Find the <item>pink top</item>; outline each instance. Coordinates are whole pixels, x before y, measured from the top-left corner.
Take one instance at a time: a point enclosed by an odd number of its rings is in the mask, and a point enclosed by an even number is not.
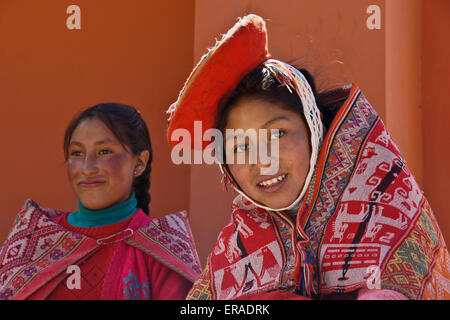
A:
[[[103,246],[94,254],[79,265],[81,274],[80,289],[73,288],[69,289],[65,279],[59,282],[53,290],[54,283],[50,282],[45,285],[36,292],[34,296],[39,295],[44,291],[52,291],[46,299],[53,300],[100,300],[105,278],[107,272],[114,253],[117,248],[118,243],[114,243]],[[192,283],[160,262],[149,256],[146,265],[148,271],[149,287],[148,298],[156,300],[177,300],[184,299],[192,284]],[[136,214],[126,220],[110,225],[99,227],[79,227],[71,225],[67,220],[68,213],[65,213],[59,222],[65,229],[82,234],[94,239],[100,239],[116,233],[126,229],[129,224]],[[67,273],[67,278],[71,275]]]

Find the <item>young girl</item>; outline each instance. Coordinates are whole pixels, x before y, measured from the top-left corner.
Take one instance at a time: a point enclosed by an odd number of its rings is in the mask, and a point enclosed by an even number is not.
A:
[[[193,282],[200,272],[198,260],[185,211],[157,219],[148,217],[150,197],[149,191],[152,156],[151,144],[147,126],[137,110],[130,106],[106,102],[89,108],[76,117],[67,127],[64,139],[64,152],[67,163],[67,173],[70,184],[78,199],[78,210],[74,212],[63,212],[39,207],[33,200],[27,200],[0,252],[0,299],[80,299],[84,300],[111,299],[184,299]]]
[[[187,81],[177,101],[170,109],[169,141],[175,129],[186,128],[193,133],[193,121],[202,121],[202,129],[218,128],[226,138],[223,152],[225,159],[220,166],[225,178],[239,194],[233,201],[231,221],[221,232],[201,276],[188,295],[189,299],[307,299],[315,298],[364,299],[444,299],[449,297],[448,250],[430,207],[378,115],[355,84],[317,96],[313,80],[308,72],[271,58],[267,48],[267,38],[264,21],[259,16],[251,15],[239,21],[202,59]],[[269,151],[269,161],[249,162],[251,152],[263,147]],[[268,175],[261,170],[276,162],[277,170]],[[238,154],[245,155],[246,163],[235,162]],[[242,134],[252,130],[264,134]],[[232,129],[236,137],[225,134]]]

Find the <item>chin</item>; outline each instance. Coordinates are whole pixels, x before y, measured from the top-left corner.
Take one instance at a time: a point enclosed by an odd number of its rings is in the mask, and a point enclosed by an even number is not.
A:
[[[275,205],[268,205],[269,208],[275,209],[279,209],[288,207],[291,203],[287,204],[283,204]]]
[[[284,208],[288,207],[292,204],[293,204],[296,199],[292,199],[294,200],[282,201],[281,200],[275,201],[271,201],[267,202],[259,201],[261,203],[265,206],[269,208],[276,209]]]
[[[96,203],[86,202],[88,203],[84,202],[81,201],[81,202],[83,205],[85,207],[90,210],[99,210],[104,208],[108,206],[105,205]]]
[[[104,201],[99,201],[99,198],[101,197],[93,197],[85,198],[81,197],[80,200],[80,201],[85,208],[92,210],[99,210],[107,207],[111,205],[109,204]]]

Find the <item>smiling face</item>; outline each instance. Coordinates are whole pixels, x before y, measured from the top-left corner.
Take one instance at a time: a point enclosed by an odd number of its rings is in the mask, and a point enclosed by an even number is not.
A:
[[[231,143],[226,143],[226,154],[236,154],[240,152],[249,153],[249,145],[260,145],[257,143],[273,143],[273,139],[278,139],[279,148],[278,152],[270,155],[273,161],[278,161],[278,172],[269,176],[261,174],[261,168],[271,164],[263,164],[259,161],[255,164],[249,164],[248,160],[245,164],[228,164],[230,172],[244,193],[253,200],[271,208],[278,209],[290,206],[298,197],[304,185],[309,169],[311,151],[309,139],[309,131],[303,118],[298,113],[283,108],[281,104],[273,103],[256,97],[245,97],[238,100],[232,107],[228,114],[226,129],[241,129],[246,130],[251,129],[258,130],[267,128],[268,136],[266,141],[249,141],[253,138],[248,138],[245,144],[239,144],[238,139],[231,139]],[[278,129],[279,134],[271,134],[271,129]],[[260,139],[258,134],[255,139]],[[266,150],[271,150],[269,145]]]
[[[103,122],[96,118],[87,118],[80,123],[73,132],[68,149],[67,169],[67,173],[70,184],[75,193],[82,204],[89,209],[94,210],[102,209],[127,199],[131,193],[133,180],[137,176],[141,174],[145,168],[148,158],[148,151],[144,151],[139,155],[134,155],[123,147],[116,137]]]

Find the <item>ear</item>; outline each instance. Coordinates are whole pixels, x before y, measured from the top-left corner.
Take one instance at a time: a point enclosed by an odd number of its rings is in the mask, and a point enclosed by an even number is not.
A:
[[[136,160],[136,164],[134,170],[134,177],[137,177],[141,175],[145,170],[146,169],[149,158],[150,155],[148,150],[144,150],[137,156]]]

